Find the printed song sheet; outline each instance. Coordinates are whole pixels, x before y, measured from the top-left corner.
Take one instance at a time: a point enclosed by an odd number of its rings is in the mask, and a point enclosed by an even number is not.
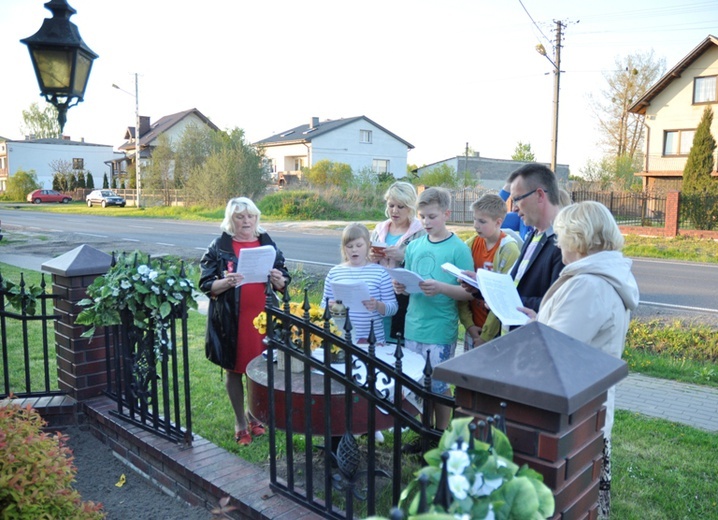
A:
[[[419,275],[413,272],[403,268],[395,268],[391,269],[387,269],[387,271],[391,277],[399,283],[403,284],[407,293],[411,294],[421,292],[419,285],[424,279]]]
[[[449,262],[442,264],[441,268],[446,272],[452,275],[470,285],[478,289],[480,288],[476,280],[462,273],[462,272],[459,268]]]
[[[344,305],[351,310],[352,309],[366,310],[362,302],[372,299],[371,297],[368,286],[363,280],[353,280],[351,281],[338,281],[332,282],[332,289],[335,300],[341,300]]]
[[[485,269],[477,269],[477,279],[479,288],[489,307],[499,319],[504,326],[511,326],[522,325],[529,321],[529,317],[516,309],[523,305],[515,286],[514,281],[510,275],[489,271]]]
[[[269,273],[273,267],[276,256],[276,250],[270,245],[253,248],[249,248],[240,250],[240,254],[238,259],[237,272],[244,276],[241,286],[248,283],[266,283]]]

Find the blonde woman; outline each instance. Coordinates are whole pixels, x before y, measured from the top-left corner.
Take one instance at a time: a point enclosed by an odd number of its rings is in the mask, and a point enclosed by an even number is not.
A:
[[[388,219],[378,224],[371,235],[371,242],[387,244],[384,250],[373,248],[370,254],[370,260],[387,268],[391,268],[403,266],[406,246],[413,240],[426,234],[420,221],[416,216],[417,200],[417,194],[414,186],[407,182],[399,181],[392,184],[384,194],[386,205],[385,213]],[[394,316],[384,320],[385,335],[389,341],[395,341],[400,333],[403,337],[405,316],[408,305],[408,295],[397,294],[398,310]]]
[[[612,215],[604,205],[593,201],[586,201],[564,207],[558,214],[553,224],[554,229],[565,266],[542,300],[538,314],[527,308],[521,308],[529,316],[593,347],[618,358],[622,357],[631,312],[637,308],[639,301],[639,290],[631,269],[632,261],[621,254],[624,240]],[[615,387],[608,390],[606,405],[607,409],[604,431],[604,449],[603,468],[599,488],[599,517],[608,518],[610,510],[610,494],[611,472],[610,467],[611,433],[614,417],[614,405]]]

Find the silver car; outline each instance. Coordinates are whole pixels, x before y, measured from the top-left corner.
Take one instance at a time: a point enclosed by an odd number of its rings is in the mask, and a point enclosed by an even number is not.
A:
[[[116,206],[125,207],[126,201],[124,198],[119,196],[111,190],[101,189],[103,190],[93,190],[86,198],[87,206],[91,207],[95,204],[100,204],[103,208],[109,206]]]

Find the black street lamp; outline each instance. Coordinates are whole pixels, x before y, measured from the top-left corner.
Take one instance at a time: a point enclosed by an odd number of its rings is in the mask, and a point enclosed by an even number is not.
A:
[[[76,25],[69,21],[70,17],[77,12],[64,0],[51,0],[43,5],[53,13],[53,17],[45,19],[39,31],[33,35],[20,41],[28,46],[31,58],[41,91],[47,102],[55,106],[58,112],[58,121],[62,133],[66,120],[66,111],[83,100],[93,60],[98,57],[83,41]]]

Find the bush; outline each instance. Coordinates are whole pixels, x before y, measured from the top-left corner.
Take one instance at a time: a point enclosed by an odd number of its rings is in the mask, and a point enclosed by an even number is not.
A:
[[[43,518],[72,519],[102,519],[105,515],[101,510],[102,506],[93,502],[83,502],[78,492],[71,487],[76,471],[72,463],[72,452],[66,445],[66,437],[59,433],[54,437],[41,431],[45,424],[37,411],[29,407],[23,408],[7,400],[0,402],[0,516],[4,519],[39,519]]]
[[[7,189],[5,195],[5,200],[16,201],[25,201],[27,194],[41,187],[38,181],[36,173],[34,170],[27,171],[19,170],[7,179]]]
[[[306,191],[282,191],[265,197],[259,202],[258,206],[264,215],[280,218],[303,220],[318,220],[339,218],[335,211],[319,193]]]

